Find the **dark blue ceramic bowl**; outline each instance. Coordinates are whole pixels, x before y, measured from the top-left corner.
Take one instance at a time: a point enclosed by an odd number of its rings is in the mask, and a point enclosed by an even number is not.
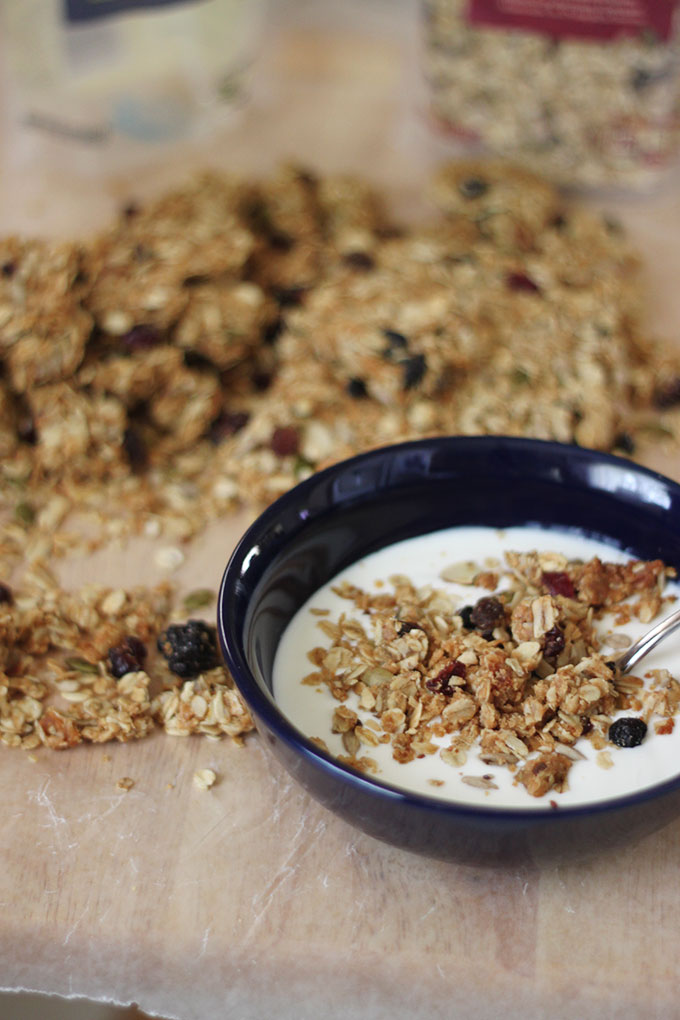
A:
[[[680,813],[680,776],[644,792],[587,807],[566,807],[551,811],[463,806],[405,792],[343,766],[304,737],[281,713],[272,697],[272,668],[277,645],[285,627],[308,597],[337,573],[360,558],[396,541],[451,526],[472,524],[498,527],[529,524],[580,529],[591,537],[602,538],[642,558],[659,558],[680,569],[680,486],[662,476],[610,455],[544,441],[497,437],[452,437],[405,443],[355,457],[310,477],[271,505],[242,537],[226,568],[219,597],[218,628],[225,659],[265,741],[287,770],[329,809],[376,838],[425,855],[471,863],[497,863],[581,856],[642,837],[668,823]]]

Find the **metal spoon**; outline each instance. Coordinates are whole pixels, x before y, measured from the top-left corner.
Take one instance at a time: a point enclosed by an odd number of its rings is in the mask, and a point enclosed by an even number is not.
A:
[[[680,609],[678,609],[669,616],[661,621],[637,640],[619,657],[615,660],[617,669],[621,673],[626,673],[647,654],[666,636],[680,627]]]

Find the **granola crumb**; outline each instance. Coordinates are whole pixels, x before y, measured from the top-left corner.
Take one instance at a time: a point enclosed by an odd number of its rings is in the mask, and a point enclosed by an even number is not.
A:
[[[193,779],[194,786],[201,790],[207,790],[213,787],[217,780],[217,775],[210,767],[197,770],[194,774]]]
[[[135,786],[135,782],[132,778],[128,777],[122,777],[117,780],[116,784],[116,788],[124,792],[128,792]]]

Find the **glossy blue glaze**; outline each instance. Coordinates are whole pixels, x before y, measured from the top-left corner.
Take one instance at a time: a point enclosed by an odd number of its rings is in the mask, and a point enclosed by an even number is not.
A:
[[[450,437],[406,443],[358,456],[314,475],[280,498],[248,530],[232,555],[223,578],[218,605],[218,628],[225,659],[267,745],[295,778],[331,810],[377,838],[430,856],[472,863],[496,863],[565,858],[592,853],[655,831],[680,813],[680,777],[640,794],[589,807],[539,811],[461,806],[403,792],[343,766],[300,734],[280,712],[271,695],[273,659],[282,631],[308,597],[342,569],[367,554],[402,539],[456,525],[516,526],[525,524],[574,529],[617,545],[640,558],[661,558],[680,570],[680,485],[614,456],[555,443],[506,437]]]

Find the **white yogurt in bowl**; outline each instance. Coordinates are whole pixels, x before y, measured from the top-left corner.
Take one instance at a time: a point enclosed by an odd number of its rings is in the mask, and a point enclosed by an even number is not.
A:
[[[614,547],[576,533],[527,526],[499,530],[483,527],[459,527],[427,534],[385,548],[353,564],[311,596],[291,620],[279,643],[273,667],[273,693],[277,704],[289,721],[306,736],[322,740],[334,756],[346,754],[341,734],[331,732],[334,712],[341,704],[359,717],[360,723],[371,725],[371,712],[360,707],[358,694],[350,692],[345,702],[339,702],[325,685],[301,682],[314,670],[307,654],[314,648],[329,647],[331,641],[319,626],[321,621],[356,620],[365,627],[367,615],[332,590],[344,581],[374,596],[392,591],[388,579],[395,574],[406,575],[417,588],[429,586],[443,592],[458,609],[493,593],[488,589],[441,578],[450,564],[471,561],[494,572],[507,552],[558,552],[570,560],[588,560],[598,556],[602,561],[624,563],[632,558]],[[449,764],[441,755],[451,736],[433,737],[437,750],[404,763],[395,760],[390,742],[362,748],[377,765],[376,779],[404,790],[464,805],[545,810],[559,807],[588,805],[640,791],[677,775],[680,770],[680,727],[653,715],[645,739],[638,747],[594,746],[585,735],[574,746],[579,755],[568,771],[568,788],[539,797],[531,796],[506,764],[491,764],[481,759],[479,745],[472,745],[462,766]],[[633,671],[649,685],[654,681],[653,669],[680,675],[680,633],[675,632]],[[619,626],[610,615],[596,623],[603,658],[612,659],[621,651],[621,635],[634,640],[650,626],[634,617]],[[664,594],[677,596],[678,586],[669,583]],[[625,709],[616,716],[639,716],[641,712]],[[671,732],[655,732],[660,725]],[[671,610],[666,604],[662,616]]]

